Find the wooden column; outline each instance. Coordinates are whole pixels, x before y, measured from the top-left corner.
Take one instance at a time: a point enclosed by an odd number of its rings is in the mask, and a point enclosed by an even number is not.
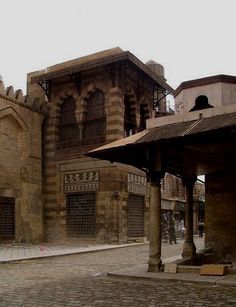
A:
[[[194,258],[196,254],[196,247],[194,243],[193,236],[193,189],[196,178],[191,178],[184,178],[183,180],[183,184],[185,188],[186,198],[186,215],[185,213],[186,218],[185,223],[186,221],[186,229],[185,240],[183,248],[183,252],[182,255],[183,259],[190,258]]]
[[[161,259],[161,179],[163,176],[163,174],[159,172],[155,172],[150,175],[151,183],[150,206],[150,236],[149,247],[149,251],[148,272],[156,272],[160,271],[162,262]]]

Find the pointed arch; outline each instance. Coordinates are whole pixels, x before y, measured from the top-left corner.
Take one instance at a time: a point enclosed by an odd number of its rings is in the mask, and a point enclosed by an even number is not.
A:
[[[0,109],[0,120],[5,117],[9,116],[9,117],[13,118],[13,119],[21,129],[25,132],[27,131],[27,126],[23,119],[19,116],[19,115],[11,106],[7,106],[7,107]]]

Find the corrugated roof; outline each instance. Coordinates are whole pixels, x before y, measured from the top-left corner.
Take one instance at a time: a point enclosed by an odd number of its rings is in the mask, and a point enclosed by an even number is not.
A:
[[[203,119],[199,121],[198,125],[197,125],[188,133],[191,134],[195,134],[204,132],[209,131],[211,131],[223,128],[225,127],[234,126],[236,125],[236,112],[233,113],[225,114],[207,118],[203,118]]]
[[[159,127],[151,129],[150,132],[143,137],[139,139],[136,143],[147,143],[156,142],[165,139],[169,139],[187,136],[205,132],[212,131],[226,127],[231,126],[236,126],[236,112],[233,113],[225,114],[212,117],[195,120],[191,121],[172,124],[166,125]]]
[[[120,148],[128,146],[154,143],[160,142],[162,140],[169,140],[179,138],[184,138],[185,136],[196,135],[201,133],[213,131],[227,127],[236,126],[236,112],[233,113],[220,115],[208,118],[204,118],[196,120],[165,125],[147,130],[141,132],[131,136],[114,142],[98,148],[87,154],[95,157],[99,157],[99,152],[112,151],[113,149]]]

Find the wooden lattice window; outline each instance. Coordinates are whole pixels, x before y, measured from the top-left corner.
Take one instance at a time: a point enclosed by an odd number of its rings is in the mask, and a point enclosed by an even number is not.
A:
[[[84,126],[84,141],[85,145],[97,144],[102,143],[105,141],[105,129],[106,125],[105,108],[105,101],[103,92],[99,90],[96,90],[95,92],[91,94],[87,102],[86,111],[86,116]]]
[[[79,139],[79,129],[76,120],[75,112],[76,110],[76,105],[75,100],[71,97],[67,97],[69,98],[65,99],[61,106],[60,113],[59,137],[59,139],[60,148],[67,148],[74,147],[78,145],[77,143]]]

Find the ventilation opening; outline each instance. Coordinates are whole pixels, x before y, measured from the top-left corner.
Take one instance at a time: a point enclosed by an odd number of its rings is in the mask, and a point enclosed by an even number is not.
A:
[[[208,99],[208,97],[204,95],[201,95],[196,98],[194,107],[190,110],[190,112],[193,111],[205,109],[209,108],[213,108],[213,106],[209,104]]]

